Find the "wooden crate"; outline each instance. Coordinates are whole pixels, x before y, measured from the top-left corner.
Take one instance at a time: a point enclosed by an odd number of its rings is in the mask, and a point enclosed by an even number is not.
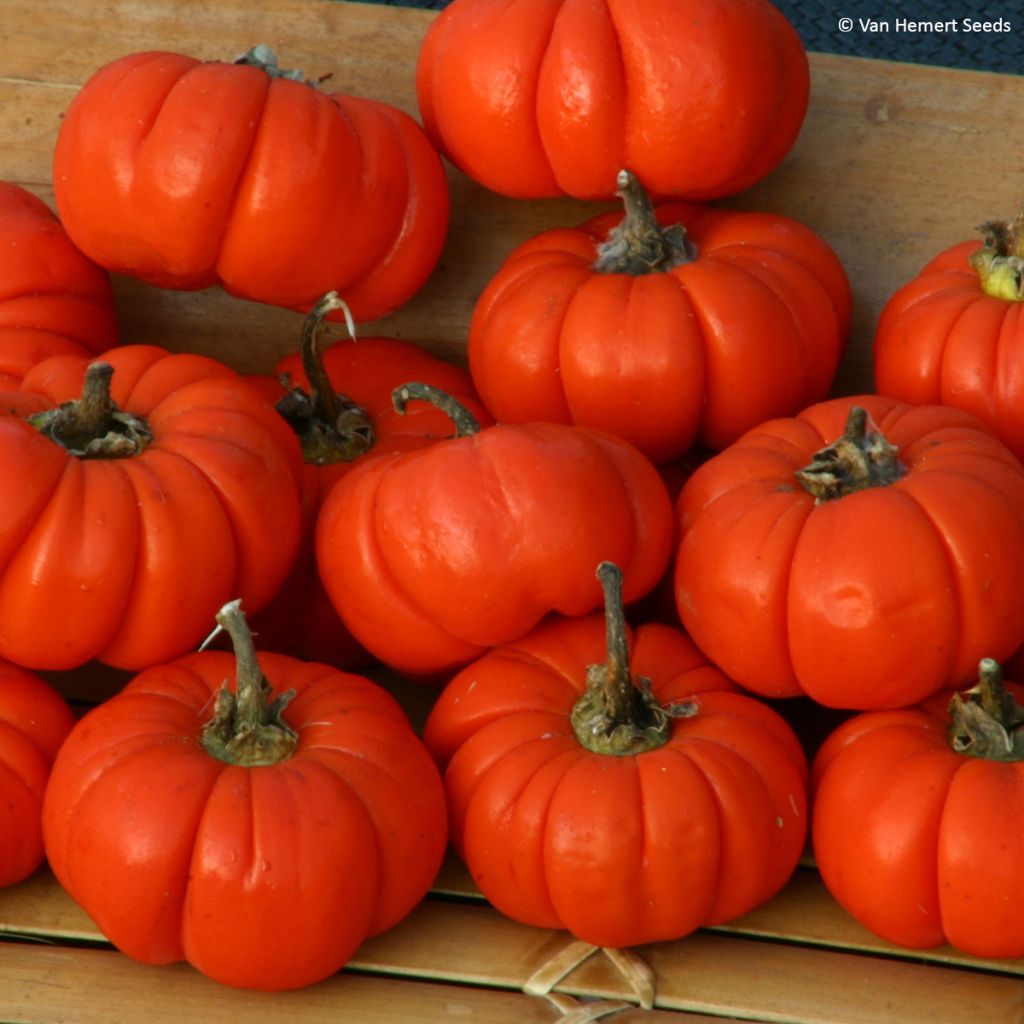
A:
[[[304,991],[270,996],[221,987],[184,965],[150,969],[115,952],[44,868],[27,882],[0,892],[0,1020],[50,1023],[223,1021],[244,1013],[250,1022],[483,1022],[490,1024],[606,1019],[624,1022],[708,1021],[725,1017],[772,1022],[999,1024],[1024,1020],[1024,963],[981,961],[946,949],[910,954],[874,938],[837,908],[808,860],[776,899],[736,922],[617,958],[580,946],[561,933],[519,926],[490,910],[459,865],[449,859],[425,903],[393,931],[367,942],[344,972]],[[849,394],[871,390],[870,338],[885,298],[942,247],[973,235],[978,222],[1013,212],[1024,196],[1018,121],[1024,105],[1024,78],[811,54],[812,99],[805,127],[791,154],[770,178],[728,204],[787,213],[809,224],[833,245],[847,268],[856,298],[852,337],[835,392]],[[174,49],[207,59],[232,58],[259,41],[271,44],[287,66],[300,67],[312,78],[331,71],[336,88],[389,101],[417,115],[412,76],[418,44],[432,16],[430,12],[318,0],[32,0],[0,0],[0,178],[25,185],[51,202],[50,158],[62,111],[90,72],[123,53],[144,49]],[[597,207],[569,200],[526,203],[492,196],[451,170],[454,220],[442,261],[428,285],[400,311],[362,330],[409,338],[452,360],[461,361],[472,302],[511,245],[548,226],[577,223]],[[125,340],[207,352],[246,370],[265,370],[295,342],[301,318],[294,314],[232,299],[217,291],[165,293],[119,278],[115,287]],[[88,703],[118,687],[118,675],[92,668],[60,679],[68,694]],[[429,690],[397,687],[415,722],[429,707]]]

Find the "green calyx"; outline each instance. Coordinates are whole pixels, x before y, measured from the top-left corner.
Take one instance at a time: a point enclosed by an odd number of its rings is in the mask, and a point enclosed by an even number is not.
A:
[[[308,392],[297,386],[291,386],[276,404],[277,411],[289,424],[299,439],[305,462],[320,465],[354,461],[371,449],[377,440],[370,415],[349,398],[335,392],[325,369],[320,342],[326,316],[338,308],[345,312],[350,336],[354,339],[354,326],[345,303],[333,291],[324,295],[313,307],[304,322],[300,349],[303,368],[308,384]]]
[[[138,455],[152,439],[152,433],[144,419],[122,410],[112,401],[110,387],[114,369],[109,363],[99,362],[88,365],[84,376],[81,396],[54,409],[38,413],[28,418],[28,424],[78,458],[129,458]]]
[[[984,241],[984,245],[970,256],[970,263],[978,274],[982,290],[989,296],[1011,302],[1024,302],[1024,209],[1009,221],[989,221],[980,226]]]
[[[697,259],[697,250],[682,224],[663,226],[658,224],[652,202],[637,178],[627,170],[621,170],[617,179],[617,194],[624,203],[624,217],[599,247],[593,270],[602,273],[623,273],[635,276],[666,271]]]
[[[218,628],[213,635],[223,629],[231,639],[236,661],[235,690],[231,690],[225,681],[215,698],[213,714],[202,730],[201,743],[206,753],[228,764],[250,767],[275,764],[290,757],[297,747],[298,736],[282,718],[282,713],[294,695],[294,691],[286,691],[271,701],[272,687],[263,675],[257,659],[252,636],[241,609],[239,600],[223,605],[216,617]]]
[[[588,666],[586,689],[572,708],[571,721],[575,736],[582,746],[593,753],[616,756],[630,756],[656,749],[666,743],[671,736],[672,718],[696,715],[696,703],[686,703],[667,709],[659,705],[652,693],[649,679],[631,674],[622,595],[622,574],[618,567],[608,561],[598,565],[597,573],[604,593],[606,622],[607,658],[606,663]]]
[[[950,746],[953,750],[966,756],[996,761],[1011,762],[1024,760],[1024,710],[1006,689],[1000,665],[992,659],[984,659],[980,662],[978,683],[963,694],[954,694],[949,703],[951,723],[948,734]]]
[[[301,71],[290,69],[283,69],[279,66],[276,53],[271,47],[265,44],[257,44],[231,62],[237,65],[254,67],[264,72],[272,79],[282,79],[300,82],[313,87],[319,86],[327,77],[316,80],[307,79]]]
[[[815,453],[807,466],[795,473],[796,478],[803,488],[815,498],[816,503],[837,499],[864,489],[889,485],[904,475],[906,470],[898,458],[898,450],[886,440],[881,432],[870,427],[866,409],[854,405],[850,410],[843,435],[833,443]]]

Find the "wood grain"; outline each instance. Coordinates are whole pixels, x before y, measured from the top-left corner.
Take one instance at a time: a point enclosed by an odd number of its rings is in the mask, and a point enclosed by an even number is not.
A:
[[[865,1024],[882,1021],[930,1024],[929,1017],[947,1024],[974,1024],[977,1005],[984,1006],[992,1022],[1013,1021],[1024,999],[1024,962],[987,961],[946,948],[912,953],[878,939],[843,912],[825,890],[816,871],[801,868],[779,896],[737,921],[678,940],[639,948],[637,954],[653,968],[657,979],[656,1007],[667,1010],[732,1015],[746,1019],[779,1019],[807,1024]],[[449,857],[429,898],[393,930],[366,941],[343,972],[520,991],[530,977],[571,942],[565,933],[520,925],[494,912],[481,897],[462,866]],[[102,934],[44,868],[29,880],[0,893],[0,934],[59,946],[106,947]],[[599,951],[567,975],[554,989],[567,995],[630,1002],[637,998],[627,981]],[[0,982],[0,1020],[8,1009]],[[851,984],[859,991],[852,1005],[848,995]],[[889,1005],[898,1016],[884,1015]]]
[[[373,977],[347,972],[300,991],[270,995],[223,988],[185,966],[145,967],[109,951],[0,944],[0,1006],[7,1024],[213,1024],[242,1019],[249,1024],[388,1024],[550,1024],[572,1007],[615,1010],[615,1024],[721,1024],[721,1018],[670,1011],[645,1010],[617,1001],[577,1000],[567,995],[552,1002],[516,992]],[[82,998],[82,992],[95,992],[95,998]]]
[[[99,950],[0,944],[0,1005],[5,1021],[27,1024],[140,1024],[216,1024],[243,1019],[252,1024],[336,1024],[340,1020],[369,1024],[396,1024],[401,1021],[422,1024],[546,1024],[557,1017],[546,1003],[522,994],[488,989],[460,989],[435,983],[363,977],[349,973],[297,992],[268,995],[224,988],[183,965],[158,968],[137,964],[116,953]],[[650,1024],[660,1024],[660,1013]],[[652,1015],[634,1018],[642,1022]]]

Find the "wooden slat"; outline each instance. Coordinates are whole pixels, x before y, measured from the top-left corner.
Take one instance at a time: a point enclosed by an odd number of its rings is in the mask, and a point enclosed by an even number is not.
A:
[[[945,949],[914,953],[877,940],[834,905],[814,871],[801,869],[779,897],[730,926],[638,949],[639,956],[653,967],[657,981],[657,1007],[674,1011],[733,1015],[759,1020],[783,1019],[804,1024],[885,1021],[884,1004],[899,1009],[899,1021],[927,1024],[941,1007],[943,1024],[973,1024],[977,1005],[986,1007],[986,1024],[1012,1020],[1024,997],[1019,961],[984,961]],[[517,990],[573,940],[565,933],[525,926],[504,918],[479,899],[457,902],[429,898],[393,930],[367,940],[350,962],[349,970],[392,978],[407,978]],[[103,938],[87,916],[61,891],[45,869],[31,879],[0,894],[0,931],[62,943],[101,943]],[[573,995],[632,1001],[638,997],[624,977],[598,952],[569,974],[555,989]],[[471,898],[475,891],[456,864],[447,864],[447,889]],[[849,987],[856,980],[859,992],[851,1004]]]
[[[804,1024],[875,1024],[886,1019],[912,1024],[978,1024],[979,1007],[985,1007],[985,1024],[1019,1024],[1024,998],[1024,988],[1019,981],[994,974],[960,970],[777,943],[753,942],[729,936],[697,933],[680,941],[655,944],[635,951],[651,966],[657,979],[656,1006],[668,1009],[736,1016],[744,1019],[789,1021]],[[494,915],[486,907],[426,902],[397,930],[368,941],[352,963],[364,969],[457,979],[482,980],[518,987],[569,940],[561,933],[527,928]],[[610,998],[630,998],[633,990],[607,957],[598,954],[587,959],[558,985],[559,991]]]
[[[299,0],[157,0],[143,5],[127,0],[111,2],[63,0],[2,0],[5,42],[1,77],[25,83],[50,83],[75,88],[100,65],[121,54],[150,48],[190,53],[203,60],[231,60],[258,42],[272,46],[286,67],[300,69],[310,80],[331,73],[327,87],[361,94],[390,93],[407,112],[416,113],[411,58],[435,13],[411,8],[384,11],[380,5]]]
[[[184,965],[157,968],[140,965],[109,951],[47,948],[0,944],[0,1014],[6,1024],[180,1024],[215,1024],[243,1020],[250,1024],[336,1024],[340,1021],[362,1024],[544,1024],[560,1019],[560,1009],[544,998],[494,989],[446,986],[434,983],[361,976],[347,971],[301,991],[269,994],[243,991],[216,984]],[[715,1024],[719,1018],[639,1008],[618,1002],[611,1006],[616,1024]],[[80,994],[88,989],[102,994],[100,998],[83,1000]],[[576,1000],[577,1007],[594,1006],[593,1002]]]
[[[994,975],[769,943],[753,943],[698,934],[686,942],[661,944],[642,951],[659,979],[658,1005],[766,1021],[808,1024],[938,1024],[1020,1024],[1024,1010],[1024,989],[1018,980]],[[584,990],[602,993],[603,987],[584,964],[576,981]]]
[[[208,980],[184,964],[160,968],[141,965],[110,951],[0,944],[0,1016],[12,1024],[106,1024],[213,1022],[243,1018],[253,1024],[300,1021],[316,1024],[344,1019],[366,1024],[449,1021],[524,1024],[557,1020],[559,1014],[543,999],[509,991],[367,976],[349,970],[301,991],[269,995],[233,989]],[[1023,1010],[1021,985],[1004,979],[945,971],[912,974],[905,965],[823,954],[814,961],[799,960],[786,948],[710,941],[652,948],[648,958],[663,980],[659,987],[659,1005],[688,1007],[671,1012],[626,1011],[613,1018],[626,1024],[701,1024],[731,1013],[749,1020],[842,1024],[875,1024],[883,1020],[928,1024],[1018,1024]],[[617,1000],[621,986],[607,961],[596,957],[586,962],[564,987]],[[95,992],[97,997],[83,1000],[82,992]]]
[[[734,201],[733,205],[788,212],[814,227],[833,245],[847,269],[855,299],[851,344],[836,390],[848,393],[873,387],[870,345],[877,316],[888,296],[946,246],[978,236],[975,228],[983,221],[1015,213],[1024,195],[1020,140],[1007,127],[1015,122],[1024,96],[1024,77],[997,75],[828,55],[812,55],[812,102],[798,143],[779,171]],[[987,169],[1003,168],[990,177]]]
[[[186,965],[155,967],[138,964],[114,952],[0,943],[0,1013],[5,1024],[180,1024],[222,1024],[229,1020],[244,1020],[249,1024],[336,1024],[340,1021],[365,1024],[548,1024],[576,1007],[613,1011],[616,1024],[721,1024],[721,1018],[673,1011],[646,1010],[626,1002],[555,996],[553,1000],[517,992],[361,975],[349,970],[303,990],[281,993],[258,993],[234,989],[209,980]],[[83,999],[82,992],[96,992],[99,998]]]
[[[76,904],[58,884],[46,865],[24,882],[0,890],[0,936],[7,935],[59,942],[104,942],[103,937],[87,914]]]
[[[442,1024],[547,1024],[558,1016],[546,1001],[518,993],[446,986],[343,974],[306,989],[285,993],[265,994],[232,989],[209,980],[187,966],[153,967],[138,964],[114,952],[65,948],[50,949],[29,945],[0,944],[0,1017],[10,1024],[219,1024],[243,1019],[250,1024],[338,1024],[339,1020],[369,1024]],[[653,1024],[660,1024],[662,1016],[644,1015]]]
[[[461,911],[440,905],[442,918],[417,922],[422,908],[404,926],[406,940],[396,931],[380,956],[369,942],[342,974],[297,993],[266,995],[238,991],[212,982],[184,964],[158,968],[135,963],[108,947],[83,949],[82,943],[103,943],[99,931],[43,870],[30,881],[9,889],[0,897],[1,934],[36,941],[0,942],[0,1021],[44,1024],[137,1021],[144,1010],[145,1021],[223,1021],[229,1014],[242,1013],[253,1023],[293,1020],[300,1011],[304,1022],[328,1021],[341,1010],[362,1024],[463,1020],[493,1023],[547,1021],[558,1015],[542,996],[521,996],[522,983],[565,942],[566,937],[513,924],[480,905],[475,913],[490,926],[483,929],[461,919]],[[646,1024],[668,1024],[681,1019],[676,1013],[648,1012],[629,1007],[637,998],[629,989],[604,997],[615,1004],[617,1020]],[[437,965],[465,960],[470,949],[468,969],[447,973]],[[519,937],[519,954],[511,971],[505,955],[513,948],[512,936]],[[686,1015],[687,1024],[698,1024],[706,1018]],[[457,981],[457,986],[442,987],[438,980]],[[111,1003],[104,994],[117,993]],[[587,1001],[590,993],[576,993]]]

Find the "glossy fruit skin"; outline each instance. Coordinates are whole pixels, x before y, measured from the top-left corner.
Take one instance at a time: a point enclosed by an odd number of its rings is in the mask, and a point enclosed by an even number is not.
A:
[[[419,125],[402,111],[378,101],[322,92],[306,82],[273,77],[260,67],[197,59],[181,54],[154,51],[128,54],[95,72],[69,106],[56,141],[53,170],[56,204],[70,236],[93,259],[106,268],[169,289],[202,289],[218,283],[235,296],[303,311],[331,288],[342,294],[357,321],[380,317],[412,297],[433,270],[446,234],[449,211],[447,181],[441,160]]]
[[[299,488],[300,456],[294,437],[272,407],[229,367],[205,356],[171,352],[156,346],[132,345],[109,350],[101,359],[114,367],[111,389],[115,404],[147,421],[154,439],[131,459],[80,458],[30,425],[27,416],[78,398],[89,359],[69,355],[37,362],[0,412],[0,610],[0,656],[33,669],[67,669],[94,659],[132,671],[193,650],[209,632],[211,618],[219,606],[239,593],[254,611],[267,604],[295,560],[300,532]]]
[[[468,342],[469,367],[481,398],[500,422],[547,420],[603,428],[623,436],[657,462],[676,458],[696,444],[718,451],[767,418],[793,414],[828,395],[849,333],[851,290],[842,264],[827,243],[807,227],[782,215],[719,210],[693,203],[664,203],[654,206],[659,225],[684,224],[698,257],[673,268],[638,275],[600,272],[593,266],[600,246],[623,218],[617,214],[598,215],[575,229],[555,229],[538,235],[515,248],[488,284],[474,308]]]
[[[451,434],[452,425],[445,415],[428,403],[414,403],[403,416],[395,411],[391,397],[394,389],[413,380],[429,383],[456,397],[481,423],[490,424],[491,417],[478,399],[467,370],[437,358],[415,344],[391,337],[361,336],[353,340],[334,342],[323,351],[324,368],[334,388],[364,410],[372,425],[375,439],[371,447],[353,460],[324,464],[304,463],[302,477],[303,539],[295,566],[269,606],[249,619],[263,647],[349,669],[365,667],[374,661],[339,618],[323,586],[316,564],[314,539],[321,504],[334,483],[362,461],[383,455],[422,449]],[[309,384],[298,352],[279,359],[272,375],[253,381],[271,401],[277,402],[285,392],[282,378],[308,390]]]
[[[43,863],[42,808],[45,787],[53,761],[74,723],[73,713],[64,698],[38,675],[8,662],[0,662],[0,888],[27,879]]]
[[[0,242],[5,253],[0,281],[0,391],[16,386],[29,366],[45,356],[66,353],[100,352],[118,343],[119,338],[111,283],[107,273],[82,254],[72,243],[62,225],[44,201],[26,189],[9,182],[0,182]]]
[[[632,633],[631,671],[648,678],[659,703],[694,702],[696,715],[676,718],[667,744],[642,754],[618,756],[589,752],[575,737],[570,719],[573,704],[586,687],[586,666],[605,662],[604,616],[600,613],[573,619],[551,619],[519,641],[496,648],[462,670],[445,686],[426,721],[424,741],[444,770],[454,848],[465,861],[484,895],[504,914],[534,926],[565,929],[593,945],[619,947],[679,938],[701,926],[728,921],[771,897],[788,879],[803,849],[807,828],[807,765],[796,735],[777,713],[739,689],[704,659],[679,629],[659,624],[644,624]]]
[[[776,166],[795,141],[806,112],[809,89],[808,61],[798,35],[777,9],[761,0],[454,0],[427,30],[418,58],[416,84],[423,125],[445,155],[470,177],[495,192],[518,198],[570,195],[582,199],[610,199],[619,168],[630,167],[652,193],[683,198],[712,199],[747,189]]]
[[[804,693],[827,707],[861,710],[908,706],[971,678],[981,657],[1005,658],[1024,640],[1024,608],[1018,590],[1024,567],[1024,473],[1013,454],[975,418],[959,410],[938,406],[911,407],[893,399],[869,395],[826,400],[797,415],[763,424],[697,469],[683,487],[676,506],[679,543],[675,565],[676,604],[683,624],[701,650],[741,685],[764,696],[787,697]],[[793,477],[816,452],[841,436],[851,405],[861,406],[897,450],[907,473],[894,483],[817,504]]]
[[[275,990],[309,985],[339,970],[366,936],[390,928],[424,896],[441,861],[447,836],[443,791],[436,769],[394,699],[368,679],[272,653],[259,653],[260,666],[276,692],[296,691],[283,716],[300,737],[296,753],[278,764],[248,767],[227,764],[205,753],[198,736],[219,688],[234,675],[234,657],[227,652],[207,651],[148,669],[82,719],[61,750],[47,788],[44,815],[45,850],[58,880],[120,950],[139,961],[157,964],[186,960],[213,979],[239,987]]]
[[[969,258],[979,247],[978,240],[962,242],[943,251],[889,298],[880,315],[873,345],[876,391],[911,404],[945,404],[966,410],[987,424],[1018,457],[1024,457],[1024,385],[1019,354],[1024,341],[1024,324],[1021,303],[986,294]]]
[[[665,485],[652,464],[633,447],[611,435],[572,426],[536,423],[485,427],[473,435],[448,439],[421,451],[380,457],[360,464],[333,487],[322,505],[316,536],[317,563],[323,583],[343,622],[372,654],[395,669],[420,677],[444,673],[479,656],[485,649],[527,633],[550,611],[577,616],[600,606],[602,597],[593,569],[603,558],[617,563],[623,571],[625,601],[634,601],[652,589],[669,562],[673,516]]]
[[[997,958],[1024,956],[1024,904],[1019,893],[1020,859],[1024,852],[1019,825],[1024,765],[972,758],[952,750],[947,739],[949,695],[945,693],[909,708],[860,713],[838,727],[819,749],[812,766],[814,854],[824,881],[838,902],[861,923],[881,937],[905,947],[922,949],[947,944],[977,956]],[[1019,702],[1022,690],[1008,683]]]

